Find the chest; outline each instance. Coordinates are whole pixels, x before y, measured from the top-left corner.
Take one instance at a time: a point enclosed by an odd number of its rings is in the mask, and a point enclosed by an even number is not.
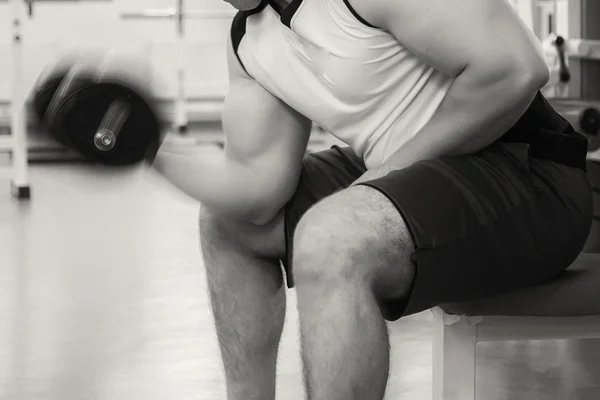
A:
[[[284,97],[290,89],[296,97],[298,90],[308,93],[312,92],[329,100],[340,100],[346,103],[364,102],[381,95],[391,81],[397,81],[417,67],[418,61],[404,50],[392,36],[380,30],[366,26],[347,10],[342,0],[297,0],[291,3],[292,11],[288,8],[279,13],[269,6],[261,12],[250,17],[247,22],[245,42],[242,47],[244,60],[248,60],[250,73],[266,87]]]

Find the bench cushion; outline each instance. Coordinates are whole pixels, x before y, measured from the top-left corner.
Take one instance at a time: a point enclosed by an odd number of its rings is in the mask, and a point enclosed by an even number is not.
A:
[[[498,316],[538,316],[551,317],[600,315],[600,254],[583,253],[561,276],[553,280],[528,288],[489,298],[483,298],[467,302],[440,305],[441,309],[450,314],[473,316],[493,315]]]

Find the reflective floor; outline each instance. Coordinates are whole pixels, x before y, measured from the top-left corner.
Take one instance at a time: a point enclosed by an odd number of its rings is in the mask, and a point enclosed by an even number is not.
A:
[[[10,197],[8,180],[0,179],[0,400],[225,400],[224,389],[216,339],[209,310],[204,273],[198,243],[197,223],[198,205],[178,193],[155,174],[139,170],[114,176],[88,166],[51,164],[32,166],[33,199],[28,203],[20,203]],[[518,342],[480,345],[477,358],[479,400],[594,400],[600,398],[600,341]],[[423,313],[390,325],[392,345],[392,371],[386,399],[426,400],[431,398],[431,316]],[[278,400],[303,400],[294,293],[289,291],[288,313],[279,366]]]

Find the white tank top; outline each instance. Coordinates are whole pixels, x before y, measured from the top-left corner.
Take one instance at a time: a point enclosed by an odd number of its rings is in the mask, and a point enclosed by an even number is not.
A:
[[[270,5],[262,4],[260,8],[244,15],[245,31],[233,40],[237,56],[249,75],[275,96],[352,148],[365,162],[367,168],[376,168],[420,130],[436,111],[449,89],[452,79],[427,65],[407,50],[389,33],[368,25],[352,8],[346,0],[293,0],[280,14]]]

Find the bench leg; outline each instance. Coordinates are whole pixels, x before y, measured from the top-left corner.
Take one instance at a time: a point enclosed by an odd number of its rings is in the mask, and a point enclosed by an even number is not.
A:
[[[432,310],[434,316],[433,349],[433,400],[475,400],[475,382],[476,378],[475,359],[476,337],[476,326],[465,317],[451,316],[444,313],[441,309],[436,308]]]

